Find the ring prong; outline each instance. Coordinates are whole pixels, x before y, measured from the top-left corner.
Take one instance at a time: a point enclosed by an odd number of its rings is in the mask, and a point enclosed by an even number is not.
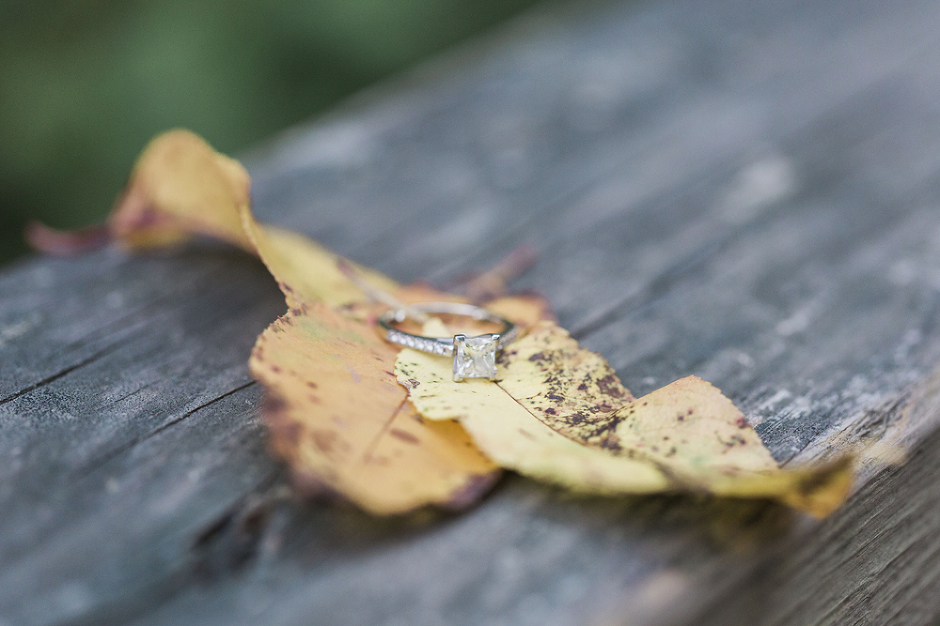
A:
[[[461,364],[460,358],[463,353],[463,347],[467,339],[467,335],[461,333],[453,336],[453,351],[454,355],[453,360],[453,378],[454,382],[462,382],[465,378]]]
[[[495,341],[496,351],[498,351],[500,346],[501,336],[499,333],[493,333],[491,336],[493,341]],[[492,381],[496,379],[496,372],[495,367],[491,375],[487,378]],[[495,361],[495,354],[494,359]]]

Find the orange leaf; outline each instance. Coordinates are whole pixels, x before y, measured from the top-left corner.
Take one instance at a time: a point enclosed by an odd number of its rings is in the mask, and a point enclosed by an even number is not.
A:
[[[398,514],[430,503],[452,508],[466,507],[487,491],[498,475],[498,468],[477,450],[463,429],[454,422],[426,423],[415,412],[403,387],[397,385],[391,373],[398,352],[378,338],[371,326],[343,316],[324,304],[312,304],[294,309],[273,324],[259,338],[248,363],[254,377],[263,383],[270,397],[265,411],[272,432],[272,447],[288,463],[299,487],[307,492],[329,491],[340,495],[373,514]]]

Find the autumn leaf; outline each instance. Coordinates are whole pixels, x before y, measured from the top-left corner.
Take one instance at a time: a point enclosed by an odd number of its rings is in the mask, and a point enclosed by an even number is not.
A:
[[[242,225],[242,209],[250,206],[250,176],[238,161],[216,152],[198,136],[186,130],[173,130],[160,135],[151,141],[138,158],[127,186],[108,221],[112,236],[117,242],[129,249],[159,248],[180,243],[196,235],[204,235],[225,241],[253,253],[254,248]]]
[[[278,455],[286,460],[299,488],[307,494],[336,493],[374,514],[391,514],[409,511],[429,503],[451,508],[464,508],[486,492],[499,474],[498,467],[480,453],[461,426],[449,421],[426,423],[417,415],[404,390],[390,375],[397,353],[366,324],[343,316],[322,302],[293,309],[262,332],[248,361],[253,375],[270,392],[264,413],[272,432],[272,444]]]
[[[722,496],[773,498],[821,517],[843,502],[853,478],[849,459],[820,467],[781,471],[738,409],[712,385],[690,376],[635,400],[603,357],[584,349],[556,324],[545,300],[535,295],[504,295],[507,279],[532,261],[532,251],[523,249],[451,294],[420,283],[404,287],[380,273],[348,261],[301,234],[258,222],[251,213],[249,175],[238,162],[214,151],[199,137],[181,129],[156,137],[142,153],[107,225],[110,238],[131,251],[169,246],[199,235],[221,239],[260,257],[280,287],[290,310],[261,333],[249,360],[250,373],[265,386],[267,400],[263,411],[271,432],[271,447],[287,464],[299,490],[308,494],[335,494],[374,514],[396,514],[430,504],[459,509],[474,503],[491,487],[502,467],[583,492],[608,494],[674,492],[707,493]],[[373,326],[375,318],[390,304],[441,301],[475,301],[516,322],[524,334],[499,357],[497,382],[476,380],[454,383],[449,360],[387,344]],[[35,240],[54,250],[79,250],[100,235],[100,230],[73,236],[37,228]],[[429,319],[424,330],[450,337],[460,319]],[[465,332],[476,332],[471,321]]]
[[[851,464],[844,461],[811,470],[782,471],[738,409],[712,385],[695,377],[687,377],[635,400],[603,358],[583,348],[555,323],[542,322],[500,356],[496,381],[476,380],[454,383],[447,360],[410,349],[401,350],[395,371],[421,415],[432,420],[458,419],[480,448],[501,466],[578,491],[603,494],[670,492],[708,493],[724,496],[774,498],[818,516],[825,516],[842,503],[851,485]],[[425,332],[446,336],[449,331],[438,323],[430,321]]]

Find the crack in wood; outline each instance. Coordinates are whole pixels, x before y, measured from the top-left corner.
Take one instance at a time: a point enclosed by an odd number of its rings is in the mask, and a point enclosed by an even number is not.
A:
[[[0,405],[6,404],[15,400],[29,393],[54,382],[78,370],[99,360],[132,341],[133,337],[127,337],[122,339],[107,346],[78,362],[40,380],[4,398],[0,399]]]
[[[211,406],[222,400],[256,384],[255,380],[251,380],[231,390],[217,396],[193,409],[187,411],[181,415],[168,421],[157,428],[143,435],[130,440],[87,463],[78,473],[85,475],[95,471],[115,458],[142,443],[181,423],[198,412]]]

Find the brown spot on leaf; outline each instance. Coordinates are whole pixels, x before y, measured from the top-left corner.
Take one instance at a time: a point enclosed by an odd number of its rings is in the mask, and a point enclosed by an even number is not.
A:
[[[303,429],[299,423],[277,418],[276,420],[269,420],[269,427],[277,438],[296,446]]]
[[[624,397],[625,394],[618,378],[613,374],[609,374],[597,380],[597,385],[602,394],[613,397]]]
[[[265,412],[269,415],[280,413],[286,408],[287,404],[285,400],[281,396],[270,394],[266,397],[265,404]]]
[[[394,428],[389,430],[389,434],[394,437],[400,440],[410,444],[416,444],[420,442],[418,438],[412,434],[406,431]]]
[[[311,438],[315,446],[324,452],[330,452],[333,448],[337,438],[337,434],[330,431],[318,429],[311,432]]]
[[[587,416],[583,413],[579,411],[571,414],[567,418],[568,422],[573,425],[578,425],[583,423],[587,420]]]

